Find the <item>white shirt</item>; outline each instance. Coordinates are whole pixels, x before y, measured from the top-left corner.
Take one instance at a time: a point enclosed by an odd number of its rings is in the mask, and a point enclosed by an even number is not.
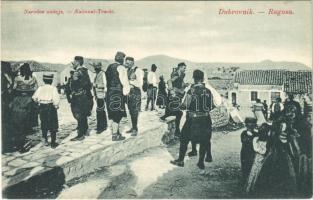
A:
[[[135,80],[131,80],[130,83],[132,85],[138,88],[142,88],[143,84],[143,78],[144,74],[143,70],[142,70],[139,68],[137,68],[135,72],[136,76],[136,79]],[[133,66],[132,68],[136,67],[137,66]]]
[[[32,98],[33,98],[33,100],[41,104],[46,104],[53,103],[54,106],[58,106],[60,101],[60,97],[56,87],[55,87],[51,85],[46,84],[44,85],[39,87],[34,94]]]
[[[127,71],[125,67],[126,66],[120,65],[117,68],[117,70],[119,74],[119,78],[121,83],[123,87],[123,95],[125,95],[125,96],[129,94],[130,88],[128,77]]]
[[[147,78],[148,84],[152,84],[154,87],[158,87],[157,78],[156,77],[156,73],[151,71],[148,72],[148,77]]]

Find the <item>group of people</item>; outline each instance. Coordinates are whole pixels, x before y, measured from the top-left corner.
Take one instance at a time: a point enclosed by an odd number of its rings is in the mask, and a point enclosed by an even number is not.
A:
[[[183,167],[183,162],[187,149],[187,145],[191,140],[193,149],[188,155],[193,156],[197,155],[196,143],[200,143],[200,152],[198,167],[203,169],[205,153],[207,163],[212,161],[210,140],[211,136],[211,120],[209,112],[213,108],[211,91],[204,85],[204,73],[199,70],[195,70],[193,75],[194,83],[189,85],[184,82],[186,64],[182,62],[174,69],[169,80],[165,83],[164,78],[160,76],[160,81],[157,81],[156,71],[157,66],[153,63],[147,77],[147,86],[144,85],[144,71],[136,66],[133,57],[128,57],[122,52],[117,52],[113,63],[109,65],[104,72],[101,63],[92,63],[96,73],[95,80],[91,81],[82,56],[75,56],[72,63],[73,68],[70,72],[70,76],[65,87],[65,93],[73,115],[77,122],[77,136],[70,141],[80,141],[89,135],[88,118],[91,114],[95,97],[97,126],[96,133],[100,134],[108,128],[108,122],[110,122],[113,142],[125,139],[120,130],[120,123],[123,117],[127,117],[126,106],[128,107],[132,128],[125,132],[137,137],[138,131],[138,117],[141,110],[142,93],[146,88],[147,98],[146,111],[151,106],[151,110],[155,110],[155,105],[165,109],[165,114],[159,120],[164,120],[170,116],[175,116],[175,135],[181,141],[179,158],[171,163]],[[43,74],[44,85],[39,87],[36,78],[31,72],[29,64],[25,63],[19,69],[18,75],[8,80],[7,88],[3,89],[3,97],[7,98],[12,94],[12,101],[4,99],[3,107],[10,109],[1,113],[11,114],[2,118],[8,120],[2,124],[10,123],[14,133],[8,137],[20,140],[12,142],[15,150],[24,151],[24,143],[30,123],[25,123],[35,116],[32,111],[35,106],[40,116],[43,144],[46,146],[57,147],[56,136],[58,129],[58,118],[57,109],[59,108],[60,98],[57,88],[51,84],[54,79],[53,74]],[[180,124],[183,109],[187,109],[186,122],[180,132]],[[47,138],[49,132],[51,136],[51,143]]]
[[[260,112],[253,117],[245,118],[246,130],[242,132],[241,137],[242,146],[241,153],[241,167],[245,193],[251,197],[276,197],[280,198],[285,197],[299,197],[300,194],[310,196],[312,191],[312,166],[311,162],[312,152],[312,135],[311,137],[312,126],[311,122],[312,108],[310,112],[302,112],[300,104],[293,99],[293,95],[291,93],[283,105],[280,99],[276,100],[272,107],[272,123],[269,123],[264,120],[262,123],[258,122],[261,110],[257,108],[255,112]]]

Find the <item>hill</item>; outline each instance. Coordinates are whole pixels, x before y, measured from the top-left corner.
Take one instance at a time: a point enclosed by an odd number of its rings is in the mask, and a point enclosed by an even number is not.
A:
[[[150,69],[152,63],[156,64],[159,68],[157,70],[158,74],[163,74],[166,79],[169,78],[170,74],[174,67],[176,67],[179,62],[185,62],[187,66],[187,79],[191,80],[192,71],[195,69],[200,69],[206,72],[206,73],[209,78],[216,77],[227,79],[232,79],[236,71],[252,69],[261,70],[268,70],[275,69],[295,71],[298,70],[312,70],[307,66],[298,62],[285,62],[287,61],[276,62],[269,60],[265,60],[260,62],[240,63],[234,63],[212,62],[202,63],[194,62],[182,59],[179,59],[164,55],[156,55],[152,56],[149,56],[137,61],[136,63],[139,67],[144,68]]]
[[[275,69],[295,71],[298,70],[311,70],[311,68],[303,64],[298,62],[277,61],[266,60],[259,62],[248,62],[250,63],[236,62],[231,63],[223,62],[194,62],[184,59],[180,59],[172,57],[165,55],[152,55],[139,60],[135,60],[136,65],[144,69],[145,68],[149,70],[153,63],[158,66],[157,73],[159,75],[163,75],[167,79],[169,78],[173,68],[177,66],[177,64],[181,62],[185,62],[187,66],[186,77],[187,81],[192,80],[192,73],[194,69],[200,69],[206,72],[207,76],[214,79],[218,78],[225,79],[232,79],[237,71],[252,69],[255,70],[268,70]],[[16,68],[20,64],[24,62],[28,62],[31,64],[31,68],[35,71],[56,71],[60,73],[62,72],[69,72],[71,68],[71,63],[66,64],[46,63],[41,63],[34,61],[31,60],[27,61],[11,61],[12,65]],[[85,58],[85,64],[90,71],[94,72],[93,66],[89,65],[92,63],[101,62],[103,66],[103,71],[113,60],[105,59],[89,58]]]

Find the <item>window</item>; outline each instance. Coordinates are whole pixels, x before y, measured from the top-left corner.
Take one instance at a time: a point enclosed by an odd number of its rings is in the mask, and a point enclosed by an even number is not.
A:
[[[280,92],[271,92],[271,102],[275,102],[276,98],[280,98]]]
[[[256,101],[257,97],[258,99],[257,92],[256,91],[251,91],[251,101]]]

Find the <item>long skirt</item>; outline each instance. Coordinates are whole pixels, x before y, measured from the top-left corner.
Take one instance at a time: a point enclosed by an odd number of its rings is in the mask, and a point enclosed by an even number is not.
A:
[[[266,120],[262,111],[255,111],[255,116],[257,120],[257,125],[259,126],[263,124],[264,123],[266,123]]]
[[[256,166],[252,167],[250,175],[252,175],[249,188],[249,195],[260,198],[290,198],[295,197],[296,193],[296,175],[294,166],[291,157],[287,151],[283,148],[279,147],[274,147],[276,148],[271,149],[264,158],[256,158],[257,162]]]
[[[11,114],[12,132],[12,137],[14,145],[15,146],[19,146],[23,145],[25,138],[29,131],[31,127],[31,113],[32,105],[33,101],[32,100],[31,95],[19,95],[14,98],[10,105]]]

